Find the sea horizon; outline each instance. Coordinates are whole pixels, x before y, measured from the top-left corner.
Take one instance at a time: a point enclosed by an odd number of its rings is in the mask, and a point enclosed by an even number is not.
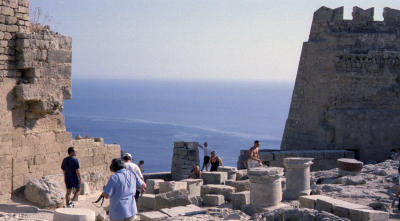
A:
[[[201,144],[207,141],[212,149],[216,150],[223,160],[225,165],[235,166],[241,149],[248,149],[254,140],[261,140],[261,149],[279,149],[285,121],[288,113],[292,90],[292,83],[277,83],[242,81],[231,81],[227,82],[207,80],[206,81],[188,80],[181,81],[167,80],[73,79],[72,86],[72,100],[65,101],[64,113],[67,130],[75,136],[103,137],[106,143],[115,143],[121,145],[122,150],[132,153],[135,161],[145,160],[145,172],[168,171],[171,165],[173,145],[173,141],[195,141]],[[200,160],[204,154],[200,149]]]

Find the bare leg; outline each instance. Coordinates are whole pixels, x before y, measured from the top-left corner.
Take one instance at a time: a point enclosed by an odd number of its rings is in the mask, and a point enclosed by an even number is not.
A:
[[[72,201],[78,201],[78,198],[80,194],[80,189],[75,189],[74,195]]]
[[[209,171],[208,168],[210,164],[210,163],[211,162],[207,163],[206,167],[206,171]]]
[[[202,172],[205,166],[205,164],[203,160],[203,164],[201,170]]]
[[[71,189],[67,189],[66,192],[65,198],[66,202],[66,205],[68,205],[70,201],[70,199]]]

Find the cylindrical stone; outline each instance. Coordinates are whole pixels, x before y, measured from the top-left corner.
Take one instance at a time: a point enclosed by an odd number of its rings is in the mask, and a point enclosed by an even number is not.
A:
[[[284,158],[283,163],[285,167],[286,186],[286,190],[284,194],[286,200],[295,200],[299,198],[299,196],[310,195],[311,190],[310,187],[310,167],[313,163],[313,158],[307,158],[294,157],[290,158]]]
[[[53,221],[95,221],[96,217],[95,212],[89,209],[79,208],[59,208],[55,210],[53,218]]]
[[[283,175],[283,168],[275,167],[255,167],[257,168],[252,168],[248,170],[248,176],[250,180],[251,185],[250,186],[250,201],[251,205],[265,207],[278,206],[282,199],[282,195],[281,178]]]
[[[236,180],[237,169],[234,167],[224,166],[220,166],[219,168],[218,166],[218,171],[225,172],[227,172],[228,176],[227,179],[230,180]]]

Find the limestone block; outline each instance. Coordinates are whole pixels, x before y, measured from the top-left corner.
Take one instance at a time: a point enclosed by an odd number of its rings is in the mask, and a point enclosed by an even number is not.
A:
[[[217,206],[221,205],[225,202],[224,197],[224,195],[212,194],[207,194],[203,196],[203,205],[206,206]]]
[[[165,219],[169,217],[169,216],[164,213],[157,211],[152,211],[150,212],[144,212],[140,213],[140,220],[143,221],[160,221]]]
[[[177,190],[186,190],[187,188],[187,183],[185,182],[167,181],[165,182],[163,182],[159,183],[159,193],[164,193]]]
[[[232,193],[231,196],[232,209],[236,210],[240,210],[242,207],[242,205],[246,205],[250,204],[250,191],[242,191],[244,192],[240,192]]]
[[[286,184],[285,199],[290,200],[296,200],[299,196],[306,195],[310,195],[311,190],[310,187],[310,167],[312,163],[313,158],[293,157],[288,158],[284,158],[285,174],[286,180]]]
[[[159,184],[165,182],[164,180],[160,179],[147,179],[146,182],[147,187],[145,193],[154,194],[158,194],[159,192]]]
[[[358,175],[361,171],[363,167],[363,162],[353,159],[343,158],[341,158],[337,160],[337,164],[339,169],[339,176],[354,175]]]
[[[181,180],[181,182],[186,182],[187,184],[187,189],[189,193],[189,197],[193,197],[200,196],[201,194],[201,187],[203,184],[203,180],[201,179],[184,179],[186,180]]]
[[[236,180],[236,176],[237,170],[235,167],[225,166],[220,166],[219,168],[218,166],[218,171],[225,172],[227,172],[227,180]]]
[[[143,210],[154,210],[155,208],[155,194],[143,194],[138,201],[138,209]]]
[[[350,216],[351,210],[358,209],[364,209],[369,210],[373,209],[367,206],[352,203],[344,202],[339,202],[341,203],[334,204],[333,207],[333,214],[340,217],[349,218],[350,220]]]
[[[241,180],[247,177],[247,169],[240,169],[242,170],[238,170],[236,176],[237,174],[236,180]]]
[[[316,200],[320,198],[327,198],[327,196],[319,195],[312,195],[308,196],[301,196],[299,197],[300,207],[303,208],[315,209],[316,207]]]
[[[81,185],[81,195],[86,195],[90,194],[90,187],[88,183],[87,182],[83,182]]]
[[[161,209],[161,212],[166,214],[171,217],[184,216],[191,216],[199,214],[206,214],[207,212],[207,211],[197,206],[193,205],[189,205],[185,206],[180,206],[176,207],[168,208]]]
[[[201,196],[203,197],[207,194],[213,194],[224,195],[225,199],[225,200],[230,201],[231,199],[231,194],[235,192],[235,188],[230,186],[221,185],[215,184],[210,184],[206,185],[203,185],[201,188]]]
[[[250,181],[248,180],[239,180],[237,181],[227,180],[225,184],[229,186],[235,187],[236,191],[236,192],[249,191],[250,189]]]
[[[53,218],[53,221],[77,221],[75,220],[84,221],[95,221],[96,217],[95,212],[89,209],[81,208],[59,208],[55,210]]]
[[[227,172],[202,172],[202,178],[205,185],[210,184],[224,184],[228,177]]]
[[[355,221],[385,221],[389,220],[389,214],[386,212],[374,210],[360,209],[354,209],[350,210],[350,220]]]
[[[155,209],[158,210],[164,208],[168,208],[178,206],[183,206],[191,204],[191,203],[188,196],[188,191],[186,190],[179,190],[175,191],[171,191],[166,193],[157,194],[155,197]]]

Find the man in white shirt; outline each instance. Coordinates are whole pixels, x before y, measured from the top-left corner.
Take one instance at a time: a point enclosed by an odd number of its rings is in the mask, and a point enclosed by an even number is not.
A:
[[[212,150],[208,148],[208,143],[206,142],[204,142],[204,146],[201,146],[199,143],[199,147],[203,149],[204,153],[204,158],[202,168],[201,170],[202,172],[205,167],[207,172],[208,170],[208,168],[210,164],[211,151]]]
[[[125,168],[129,171],[133,172],[136,176],[144,182],[144,179],[140,169],[139,166],[132,162],[132,155],[129,153],[124,153],[122,156],[124,162]],[[140,193],[139,189],[136,190],[135,199],[137,203]]]

